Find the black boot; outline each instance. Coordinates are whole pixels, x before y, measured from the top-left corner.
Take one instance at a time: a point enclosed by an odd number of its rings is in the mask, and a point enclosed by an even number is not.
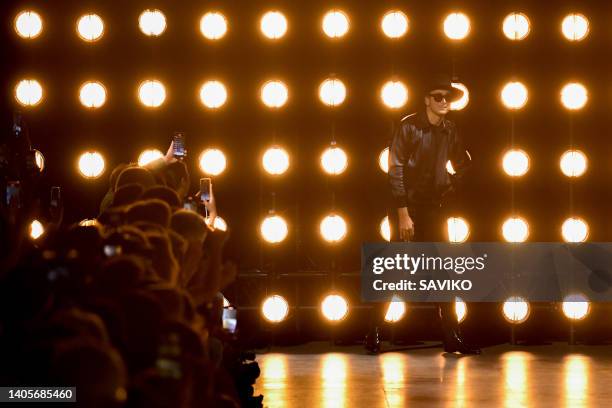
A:
[[[481,354],[481,350],[479,348],[467,345],[460,331],[459,326],[454,308],[454,303],[442,303],[438,305],[441,320],[443,335],[444,351],[450,353],[458,352],[462,354]]]
[[[367,351],[371,354],[379,354],[381,350],[380,329],[377,327],[375,327],[366,335],[364,345]]]

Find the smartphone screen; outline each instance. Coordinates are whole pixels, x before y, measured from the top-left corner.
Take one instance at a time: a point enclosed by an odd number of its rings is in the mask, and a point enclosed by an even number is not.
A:
[[[211,178],[201,178],[200,181],[200,197],[202,201],[210,201],[211,182]]]
[[[237,310],[230,308],[224,308],[223,310],[222,321],[223,329],[227,330],[230,333],[235,333],[237,325]]]
[[[173,138],[173,156],[179,159],[185,158],[186,154],[185,143],[185,134],[182,132],[175,132]]]

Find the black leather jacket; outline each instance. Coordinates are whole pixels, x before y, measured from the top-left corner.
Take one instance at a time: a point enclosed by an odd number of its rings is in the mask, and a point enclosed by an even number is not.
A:
[[[421,202],[417,189],[423,189],[425,170],[423,165],[428,155],[434,155],[435,164],[432,177],[429,182],[434,185],[428,185],[429,193],[429,203],[434,204],[441,203],[445,195],[456,189],[471,163],[471,158],[457,132],[455,124],[446,118],[439,126],[438,142],[434,150],[431,144],[433,131],[433,127],[428,120],[424,110],[404,117],[394,131],[393,137],[389,151],[389,166],[388,177],[394,202],[395,208],[408,207]],[[455,172],[454,176],[447,171],[446,166],[449,159]]]

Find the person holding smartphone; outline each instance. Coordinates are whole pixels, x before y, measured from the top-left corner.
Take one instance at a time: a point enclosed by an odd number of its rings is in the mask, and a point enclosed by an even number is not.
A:
[[[197,198],[201,201],[205,208],[205,215],[207,222],[210,227],[214,229],[214,224],[217,214],[216,201],[213,192],[212,186],[212,182],[211,178],[200,178],[200,188],[197,194]]]
[[[388,210],[388,215],[391,232],[391,241],[447,242],[443,232],[442,207],[446,196],[456,188],[470,164],[471,158],[465,147],[462,139],[457,132],[456,125],[446,117],[450,109],[450,103],[461,98],[463,91],[452,87],[450,77],[438,76],[428,83],[423,99],[425,106],[418,112],[405,116],[395,128],[389,150],[389,164],[388,179],[393,203]],[[448,352],[458,352],[466,354],[480,354],[480,349],[466,345],[460,332],[453,303],[439,303],[438,308],[441,319],[444,336],[444,349]],[[447,163],[450,159],[453,169],[452,173],[447,170]]]

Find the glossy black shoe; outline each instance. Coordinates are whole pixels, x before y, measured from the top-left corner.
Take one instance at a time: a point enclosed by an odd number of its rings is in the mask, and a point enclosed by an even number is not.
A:
[[[453,335],[449,337],[445,336],[444,343],[444,351],[450,353],[458,352],[461,354],[478,355],[482,353],[480,348],[470,346],[466,344],[461,336],[454,332]]]

